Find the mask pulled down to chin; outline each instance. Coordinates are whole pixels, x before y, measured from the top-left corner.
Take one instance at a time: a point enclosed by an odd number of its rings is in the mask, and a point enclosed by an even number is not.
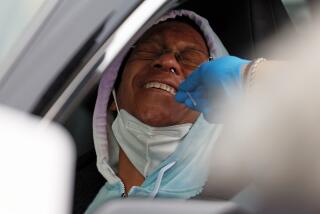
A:
[[[146,177],[163,161],[171,154],[174,152],[181,141],[191,128],[192,124],[190,123],[183,124],[165,127],[153,127],[143,123],[129,113],[125,109],[120,109],[116,118],[112,125],[113,133],[117,142],[128,158],[140,173],[145,177]]]

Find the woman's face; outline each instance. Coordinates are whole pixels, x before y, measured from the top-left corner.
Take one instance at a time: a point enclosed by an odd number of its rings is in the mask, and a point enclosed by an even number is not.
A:
[[[208,50],[205,42],[202,36],[192,27],[186,23],[175,21],[170,21],[156,25],[146,32],[132,52],[125,66],[118,92],[118,101],[120,109],[124,109],[141,121],[149,125],[158,127],[167,126],[185,123],[193,123],[199,115],[199,113],[188,108],[183,105],[176,102],[174,95],[180,83],[200,64],[208,59]]]

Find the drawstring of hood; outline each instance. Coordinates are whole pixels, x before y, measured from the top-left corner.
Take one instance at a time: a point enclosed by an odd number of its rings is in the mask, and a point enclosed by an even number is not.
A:
[[[174,162],[171,162],[165,166],[161,168],[161,169],[158,174],[158,176],[156,180],[154,189],[153,190],[150,194],[149,197],[151,198],[155,198],[159,191],[163,176],[164,176],[165,172],[166,172],[172,167],[176,164],[176,161],[172,161]]]

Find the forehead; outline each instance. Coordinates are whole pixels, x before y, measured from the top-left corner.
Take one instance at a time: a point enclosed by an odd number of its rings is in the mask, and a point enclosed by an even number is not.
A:
[[[206,43],[202,35],[194,28],[190,25],[186,23],[179,21],[168,21],[156,25],[149,29],[143,36],[140,40],[140,42],[142,42],[146,40],[153,40],[167,42],[183,41],[195,44],[196,45],[206,48]]]

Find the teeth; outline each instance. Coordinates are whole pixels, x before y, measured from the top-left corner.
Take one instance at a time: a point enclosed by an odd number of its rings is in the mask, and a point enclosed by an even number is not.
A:
[[[144,85],[146,86],[143,87],[148,88],[155,88],[164,90],[172,94],[173,95],[175,95],[175,89],[168,85],[163,83],[155,82],[150,82]]]

